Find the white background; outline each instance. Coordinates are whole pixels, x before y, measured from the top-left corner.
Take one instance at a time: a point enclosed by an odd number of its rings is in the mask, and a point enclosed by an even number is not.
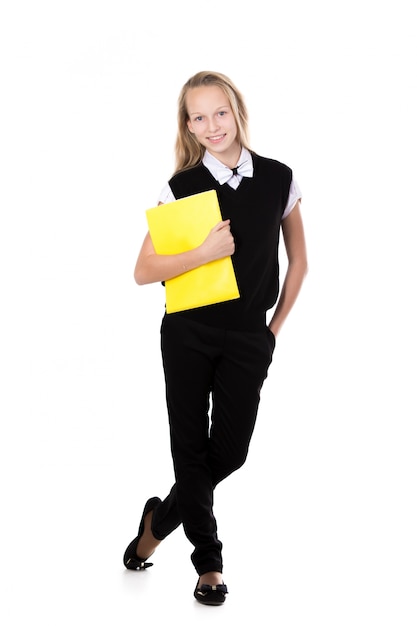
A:
[[[251,3],[141,2],[131,0],[15,1],[2,2],[0,14],[1,288],[1,621],[5,624],[136,624],[167,618],[176,624],[253,622],[284,625],[416,625],[416,359],[415,248],[416,44],[412,2],[301,0]],[[301,187],[310,269],[304,289],[277,342],[275,358],[263,390],[259,419],[247,464],[216,490],[216,509],[230,595],[222,609],[202,607],[191,596],[197,579],[189,558],[191,547],[180,528],[159,549],[147,573],[126,572],[121,562],[125,546],[135,535],[145,499],[154,495],[165,496],[173,481],[159,349],[159,328],[165,297],[161,285],[137,287],[132,271],[145,231],[144,210],[152,206],[173,169],[177,95],[187,78],[203,68],[227,73],[244,93],[249,110],[252,148],[291,166]]]

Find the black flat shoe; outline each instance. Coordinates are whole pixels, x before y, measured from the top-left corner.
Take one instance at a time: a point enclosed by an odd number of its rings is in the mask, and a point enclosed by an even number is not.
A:
[[[153,563],[146,563],[147,560],[151,555],[145,558],[138,557],[136,553],[136,549],[139,541],[144,531],[144,522],[145,516],[157,506],[162,500],[158,497],[153,497],[146,502],[140,523],[137,537],[131,542],[124,553],[123,562],[127,569],[138,570],[143,570],[153,565]]]
[[[199,587],[198,582],[194,592],[194,596],[198,602],[208,605],[220,605],[224,603],[226,598],[226,594],[228,593],[227,586],[223,584],[213,585],[203,584]]]

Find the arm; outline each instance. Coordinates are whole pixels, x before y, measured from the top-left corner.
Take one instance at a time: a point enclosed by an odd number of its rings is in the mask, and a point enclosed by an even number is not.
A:
[[[288,261],[288,267],[276,308],[270,321],[269,327],[276,337],[278,334],[284,322],[292,308],[297,298],[308,269],[307,262],[307,258],[303,224],[300,209],[300,202],[299,200],[291,212],[282,222],[282,230]]]
[[[145,237],[135,266],[134,275],[135,281],[140,285],[168,280],[207,263],[234,254],[234,240],[230,230],[230,220],[221,221],[211,229],[207,237],[201,245],[194,249],[186,252],[170,255],[161,255],[156,253],[149,233]]]

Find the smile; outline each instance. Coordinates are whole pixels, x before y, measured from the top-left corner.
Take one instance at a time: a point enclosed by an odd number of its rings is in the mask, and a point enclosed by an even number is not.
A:
[[[226,135],[227,134],[223,134],[221,135],[210,137],[208,137],[209,141],[214,142],[218,142],[222,140]]]

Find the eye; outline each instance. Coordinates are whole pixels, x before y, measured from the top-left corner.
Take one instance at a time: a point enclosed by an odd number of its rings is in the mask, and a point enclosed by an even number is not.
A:
[[[226,115],[227,112],[225,111],[220,111],[219,114],[219,116],[223,116]]]
[[[200,122],[201,120],[202,122],[203,117],[204,116],[196,116],[194,121]]]

